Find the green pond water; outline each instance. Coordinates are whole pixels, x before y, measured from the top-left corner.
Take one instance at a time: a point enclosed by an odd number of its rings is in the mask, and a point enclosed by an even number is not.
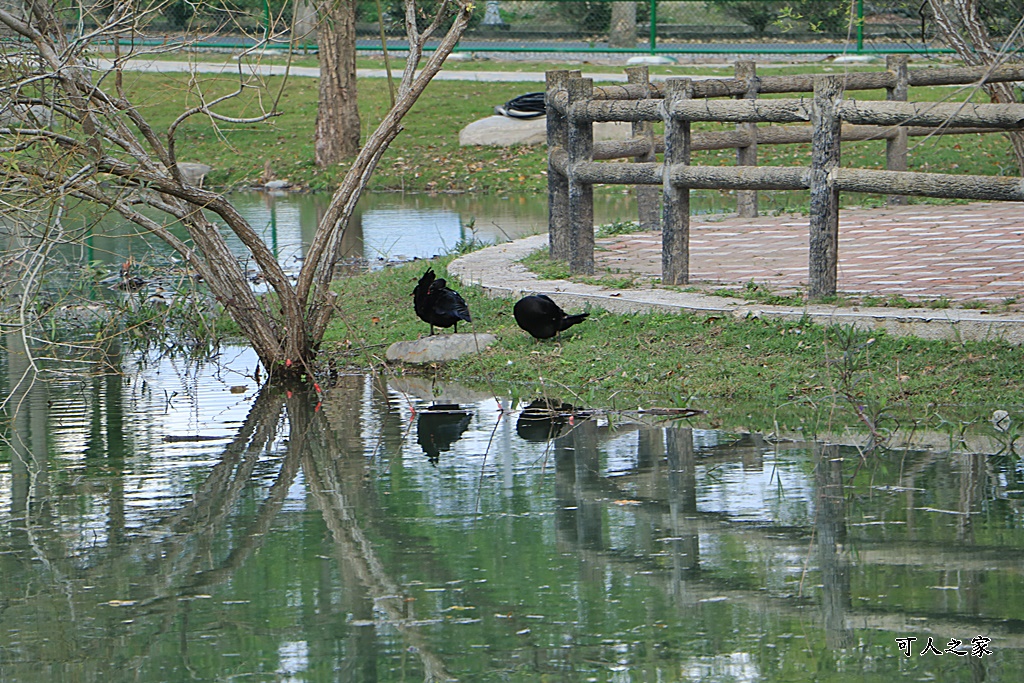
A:
[[[358,267],[377,267],[385,262],[444,255],[469,242],[490,244],[546,232],[548,220],[547,197],[514,197],[494,195],[470,195],[368,193],[361,196],[340,247],[345,261]],[[306,249],[331,198],[326,194],[299,194],[255,192],[234,192],[229,195],[233,205],[264,239],[287,271],[297,272]],[[139,234],[136,228],[111,214],[95,225],[95,213],[81,207],[72,207],[62,221],[67,232],[77,238],[63,250],[70,261],[102,263],[114,268],[130,257],[141,264],[158,266],[171,254],[168,248],[150,235]],[[628,192],[596,192],[594,206],[596,225],[638,220],[635,196]],[[695,191],[692,206],[694,213],[718,213],[734,209],[734,200],[726,193]],[[229,246],[246,263],[246,249],[233,235],[227,234]],[[772,211],[775,195],[767,193],[763,204]]]
[[[534,198],[475,195],[371,194],[363,194],[342,239],[341,252],[347,262],[372,268],[389,261],[428,258],[448,253],[469,241],[489,244],[545,232],[548,220],[546,198]],[[229,195],[233,205],[273,250],[286,270],[297,271],[303,255],[331,198],[326,194],[298,194],[251,192],[236,192]],[[75,245],[66,249],[69,259],[105,263],[116,267],[129,256],[142,264],[159,264],[171,251],[157,239],[143,234],[116,216],[106,216],[97,226],[94,213],[84,208],[71,209],[62,221],[67,232],[80,237]],[[617,220],[636,220],[635,198],[626,194],[600,193],[595,200],[595,219],[599,225]],[[228,244],[241,259],[246,260],[245,246],[229,233]]]
[[[863,452],[857,433],[830,440],[700,429],[682,421],[629,421],[615,415],[561,413],[541,420],[503,395],[459,386],[434,387],[425,379],[340,375],[322,394],[259,390],[252,376],[257,359],[244,348],[224,348],[214,363],[110,353],[34,380],[19,336],[6,335],[0,362],[0,681],[723,681],[1019,681],[1024,667],[1024,484],[1018,459],[977,449],[924,448]]]

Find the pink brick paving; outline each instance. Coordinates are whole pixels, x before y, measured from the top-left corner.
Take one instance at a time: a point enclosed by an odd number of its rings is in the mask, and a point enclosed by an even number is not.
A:
[[[999,304],[1010,298],[1024,298],[1024,206],[1011,202],[945,206],[917,205],[890,208],[843,210],[840,215],[838,285],[841,294],[882,296],[901,295],[909,299],[936,299],[943,297],[955,301],[977,300]],[[807,290],[807,218],[788,216],[773,218],[764,216],[752,219],[731,218],[710,222],[695,218],[691,224],[690,277],[695,285],[740,286],[753,281],[781,294]],[[599,238],[595,255],[597,267],[633,272],[659,278],[661,269],[660,232]]]

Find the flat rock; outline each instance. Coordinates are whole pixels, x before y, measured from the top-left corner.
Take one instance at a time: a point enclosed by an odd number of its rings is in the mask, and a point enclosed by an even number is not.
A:
[[[438,334],[411,341],[403,341],[392,344],[386,351],[386,359],[390,361],[418,365],[455,360],[483,350],[495,342],[497,338],[491,334],[461,334]]]
[[[871,55],[841,55],[832,60],[832,64],[846,64],[869,63],[876,61],[875,57]]]
[[[666,55],[641,55],[637,56],[631,57],[627,60],[627,65],[667,65],[676,64],[678,60]]]
[[[40,105],[7,104],[0,113],[0,126],[7,127],[27,127],[34,128],[38,126],[48,128],[54,125],[56,119],[54,113],[50,108]]]
[[[186,184],[202,187],[204,177],[212,171],[212,167],[206,164],[191,162],[179,162],[177,166]]]
[[[495,115],[472,122],[460,131],[459,140],[460,146],[501,146],[546,144],[546,118],[542,116],[534,119],[519,119],[503,116]],[[594,140],[621,140],[629,138],[631,134],[631,124],[623,122],[603,122],[594,124]]]

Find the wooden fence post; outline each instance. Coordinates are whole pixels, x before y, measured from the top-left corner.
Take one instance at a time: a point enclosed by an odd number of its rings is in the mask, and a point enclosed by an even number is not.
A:
[[[665,127],[665,148],[663,170],[663,229],[662,256],[662,284],[676,285],[688,283],[689,267],[689,187],[677,187],[671,183],[672,166],[690,164],[690,121],[678,119],[672,115],[673,104],[678,100],[692,97],[692,83],[690,79],[669,78],[666,83],[662,115]]]
[[[654,231],[660,229],[660,196],[657,187],[648,185],[636,185],[635,190],[637,199],[639,224],[641,229],[647,231]],[[632,137],[646,139],[650,147],[646,154],[635,156],[633,162],[656,162],[655,143],[652,121],[634,121],[632,125]],[[639,84],[644,86],[643,99],[649,99],[651,91],[649,77],[649,70],[646,65],[626,67],[627,81],[632,84]]]
[[[840,166],[841,119],[837,116],[837,108],[843,94],[843,77],[830,76],[814,78],[814,97],[811,115],[812,123],[812,156],[810,178],[809,290],[809,298],[813,300],[835,295],[837,284],[838,228],[839,194],[832,172]]]
[[[751,144],[745,147],[737,148],[737,166],[757,166],[757,123],[750,122],[736,124],[736,131],[746,132],[750,136]],[[735,66],[735,78],[745,80],[747,84],[747,91],[736,99],[757,99],[760,84],[756,74],[756,61],[736,61]],[[758,195],[756,190],[740,190],[736,192],[737,202],[737,213],[739,217],[758,217]]]
[[[569,234],[569,203],[568,178],[556,170],[552,162],[552,152],[558,148],[568,150],[568,128],[567,119],[552,105],[553,97],[557,92],[566,90],[569,79],[574,76],[579,77],[580,71],[553,70],[546,73],[546,121],[548,156],[547,178],[548,182],[549,214],[549,253],[551,258],[567,262],[570,257]]]
[[[889,55],[886,59],[886,69],[896,75],[896,85],[892,88],[887,88],[886,97],[887,101],[907,101],[909,86],[908,57],[904,55]],[[907,157],[908,152],[907,131],[906,127],[900,126],[897,130],[896,137],[886,140],[886,169],[892,171],[906,171],[908,162]],[[904,195],[887,195],[887,205],[907,205],[908,197]]]
[[[586,78],[573,78],[568,81],[568,190],[570,266],[570,273],[590,275],[594,273],[594,242],[593,187],[590,183],[580,182],[576,177],[575,164],[593,161],[593,122],[573,115],[572,109],[575,104],[590,102],[593,92],[593,80]]]

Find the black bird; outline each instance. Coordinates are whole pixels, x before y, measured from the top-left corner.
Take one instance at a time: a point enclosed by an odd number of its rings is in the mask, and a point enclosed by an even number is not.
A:
[[[414,308],[417,315],[430,325],[430,335],[434,333],[433,327],[447,328],[454,325],[456,334],[458,320],[472,322],[468,307],[462,297],[456,292],[448,288],[445,279],[437,279],[431,267],[427,269],[414,289],[412,295],[414,299]]]
[[[587,318],[589,313],[568,315],[548,296],[542,294],[527,296],[519,300],[514,307],[514,317],[518,325],[537,339],[546,339],[552,337]]]

